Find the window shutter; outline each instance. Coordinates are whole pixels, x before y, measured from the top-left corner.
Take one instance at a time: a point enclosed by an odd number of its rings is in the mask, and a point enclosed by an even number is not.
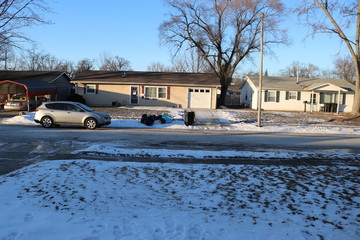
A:
[[[264,102],[267,102],[268,96],[268,91],[266,89],[264,96]]]
[[[167,98],[169,101],[170,97],[170,86],[168,86],[167,89]]]
[[[141,85],[143,86],[140,86],[141,90],[141,95],[140,93],[141,98],[143,98],[144,100],[145,96],[145,86]]]
[[[320,94],[320,104],[323,104],[324,102],[324,94],[322,91]]]
[[[286,91],[286,100],[289,100],[289,91]]]
[[[280,91],[276,91],[276,102],[280,102]]]
[[[84,94],[86,94],[87,86],[87,84],[84,84]]]
[[[301,100],[301,92],[299,92],[301,91],[297,92],[297,100]]]
[[[99,84],[96,84],[96,89],[95,94],[98,94],[99,86]]]
[[[346,104],[346,95],[347,94],[343,93],[342,102],[342,104]]]

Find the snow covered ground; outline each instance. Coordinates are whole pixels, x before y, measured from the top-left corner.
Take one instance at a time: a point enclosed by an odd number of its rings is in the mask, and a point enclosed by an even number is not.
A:
[[[42,162],[0,177],[0,239],[88,239],[210,239],[337,239],[360,239],[359,219],[360,215],[358,167],[342,166],[275,166],[183,164],[133,163],[78,160],[59,160]]]
[[[309,119],[304,120],[302,124],[279,124],[273,119],[268,120],[261,128],[257,127],[257,123],[238,116],[236,111],[233,111],[225,109],[220,109],[209,111],[196,111],[196,118],[197,124],[189,126],[184,126],[183,116],[184,114],[182,109],[166,108],[156,108],[151,111],[167,111],[174,119],[173,123],[162,124],[157,120],[153,126],[147,126],[140,123],[140,119],[126,119],[126,116],[113,116],[112,123],[105,127],[116,128],[136,128],[171,129],[211,130],[214,131],[243,131],[266,132],[289,133],[300,133],[323,134],[339,134],[360,135],[360,126],[351,126],[344,124],[337,124],[321,123],[322,120],[316,119],[312,120],[318,124],[309,123]],[[11,118],[2,120],[0,124],[7,125],[40,125],[33,121],[34,113],[27,113],[26,115],[18,116]],[[278,115],[280,114],[284,116],[289,115],[295,115],[299,113],[279,112]]]
[[[223,158],[234,158],[295,159],[300,156],[313,157],[310,152],[292,153],[217,151],[190,151],[159,149],[130,149],[109,143],[87,146],[71,154],[91,155],[93,159],[99,156],[99,160],[57,160],[40,162],[0,177],[0,239],[38,240],[45,239],[79,239],[84,240],[117,239],[210,239],[264,239],[268,240],[289,239],[296,240],[335,239],[347,240],[360,239],[360,197],[359,166],[351,166],[332,164],[325,166],[236,165],[206,164],[206,159]],[[286,125],[271,123],[261,128],[256,128],[256,123],[240,118],[231,111],[218,110],[197,115],[198,124],[186,127],[181,119],[184,113],[176,108],[169,112],[176,119],[172,124],[156,124],[150,127],[141,124],[138,119],[113,118],[110,128],[156,128],[234,131],[254,131],[332,134],[360,134],[360,127],[324,124],[302,124]],[[121,157],[129,155],[150,158],[191,158],[204,159],[204,164],[144,163],[101,161],[101,154],[116,156],[121,161]],[[2,120],[0,124],[21,125],[37,125],[33,120],[34,115],[30,113],[25,115]],[[328,154],[326,158],[360,159],[358,155],[350,155]]]

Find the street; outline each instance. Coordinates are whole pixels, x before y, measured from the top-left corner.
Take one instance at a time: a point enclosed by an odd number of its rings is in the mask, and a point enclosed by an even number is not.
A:
[[[82,128],[68,127],[45,129],[40,126],[0,126],[0,174],[4,174],[34,163],[46,160],[87,158],[85,156],[72,154],[73,151],[83,149],[94,144],[112,144],[131,149],[161,149],[184,150],[225,151],[227,150],[238,151],[269,152],[306,152],[330,154],[360,154],[360,136],[328,135],[316,135],[265,133],[206,131],[176,130],[142,129],[100,128],[93,131],[86,130]],[[162,161],[155,159],[138,159],[132,158],[123,159],[103,158],[107,160],[132,161]],[[220,163],[247,163],[245,158],[240,161],[234,159]],[[100,155],[95,159],[101,159]]]

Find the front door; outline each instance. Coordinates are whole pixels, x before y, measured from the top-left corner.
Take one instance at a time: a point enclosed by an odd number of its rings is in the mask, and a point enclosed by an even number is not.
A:
[[[132,86],[131,88],[131,92],[130,97],[131,95],[130,99],[131,97],[130,102],[132,104],[138,104],[138,99],[139,101],[138,96],[139,88],[136,86]]]

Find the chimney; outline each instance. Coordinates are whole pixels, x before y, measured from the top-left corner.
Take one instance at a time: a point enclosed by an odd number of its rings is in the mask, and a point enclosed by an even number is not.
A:
[[[299,84],[299,64],[297,67],[297,80],[296,84]]]

